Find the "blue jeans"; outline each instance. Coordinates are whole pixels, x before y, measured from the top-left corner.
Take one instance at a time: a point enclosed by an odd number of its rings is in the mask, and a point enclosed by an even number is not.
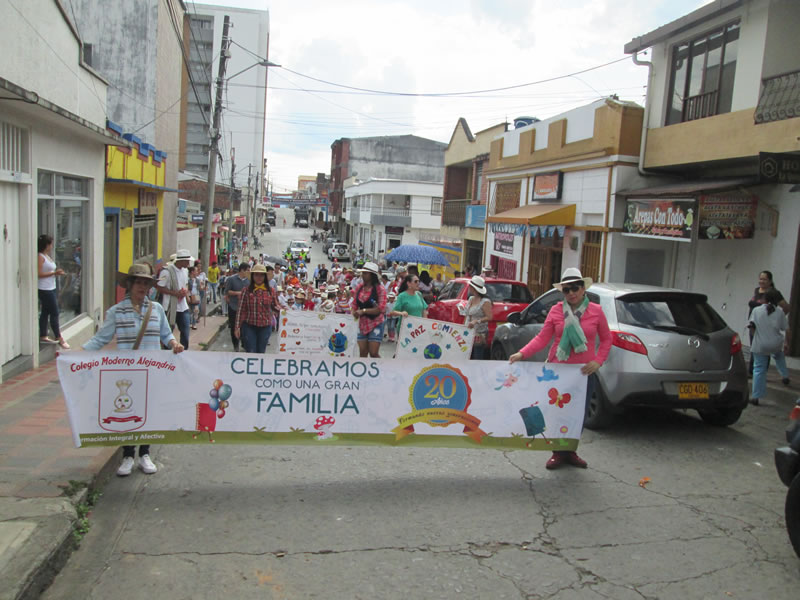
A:
[[[47,328],[48,318],[56,340],[61,338],[59,323],[59,311],[57,301],[56,289],[52,290],[38,290],[38,295],[41,305],[41,311],[39,319],[39,333],[40,337],[47,337]]]
[[[269,325],[260,327],[246,323],[242,323],[241,328],[241,341],[246,352],[253,353],[264,354],[271,334],[271,328]]]
[[[210,288],[212,292],[212,301],[215,305],[217,302],[217,291],[218,283],[209,283]]]
[[[185,349],[189,350],[189,341],[190,319],[190,311],[176,312],[176,325],[179,331],[179,340]]]
[[[766,394],[766,377],[769,365],[770,354],[759,354],[753,353],[754,361],[754,365],[752,389],[752,399],[762,399]],[[777,368],[782,378],[788,378],[789,376],[786,364],[784,352],[771,354],[774,360]]]

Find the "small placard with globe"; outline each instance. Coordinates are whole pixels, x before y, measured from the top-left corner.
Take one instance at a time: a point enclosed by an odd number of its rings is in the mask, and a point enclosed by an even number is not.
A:
[[[416,317],[407,317],[402,320],[400,327],[396,354],[397,358],[456,361],[468,360],[471,353],[474,340],[473,330],[459,324]]]

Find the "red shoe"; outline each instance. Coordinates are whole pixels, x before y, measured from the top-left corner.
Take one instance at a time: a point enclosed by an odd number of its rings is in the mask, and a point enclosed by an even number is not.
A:
[[[546,469],[550,470],[554,470],[559,468],[564,465],[565,460],[563,452],[553,452],[551,456],[546,463]]]
[[[576,467],[582,468],[584,469],[588,467],[588,463],[577,455],[577,453],[573,451],[569,451],[564,453],[564,460],[568,463]]]

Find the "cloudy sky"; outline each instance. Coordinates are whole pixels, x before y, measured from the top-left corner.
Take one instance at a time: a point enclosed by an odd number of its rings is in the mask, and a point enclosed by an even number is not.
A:
[[[447,143],[460,116],[466,119],[473,133],[521,115],[546,118],[611,94],[643,104],[647,69],[635,66],[623,53],[624,43],[695,9],[711,0],[415,0],[324,0],[217,0],[212,4],[269,10],[270,16],[270,60],[286,68],[270,68],[269,79],[266,140],[269,175],[277,192],[296,189],[298,176],[330,171],[330,146],[337,138],[412,134]],[[624,60],[601,68],[548,82],[503,91],[463,94],[458,97],[419,95],[473,92],[526,84],[576,73],[620,59]],[[370,91],[352,90],[331,83]]]

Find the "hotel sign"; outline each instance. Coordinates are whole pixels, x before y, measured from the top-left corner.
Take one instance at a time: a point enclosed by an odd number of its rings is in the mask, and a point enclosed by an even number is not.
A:
[[[759,175],[761,183],[800,184],[800,154],[759,152]]]

